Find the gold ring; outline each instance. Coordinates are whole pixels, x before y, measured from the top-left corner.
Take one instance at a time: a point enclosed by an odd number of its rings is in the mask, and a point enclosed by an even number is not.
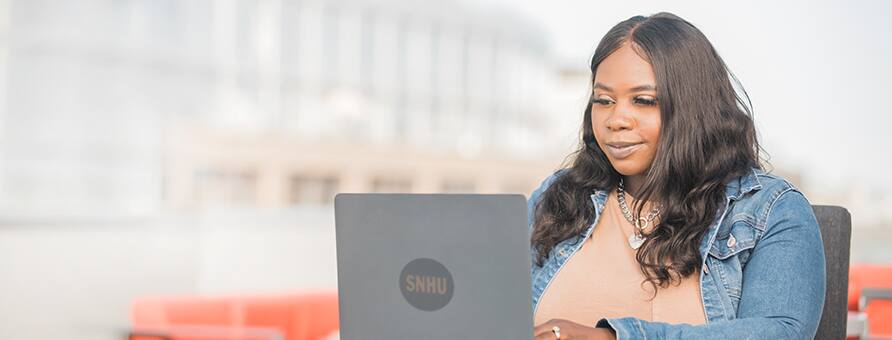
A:
[[[557,326],[553,326],[552,331],[554,334],[557,340],[561,338],[560,332],[560,328]]]

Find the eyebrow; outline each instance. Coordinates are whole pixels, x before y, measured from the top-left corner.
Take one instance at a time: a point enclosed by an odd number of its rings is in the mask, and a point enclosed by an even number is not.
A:
[[[647,85],[641,85],[634,87],[630,89],[630,92],[655,91],[656,91],[654,86],[649,84]],[[602,89],[606,91],[611,92],[614,90],[610,87],[601,83],[595,83],[593,89]]]

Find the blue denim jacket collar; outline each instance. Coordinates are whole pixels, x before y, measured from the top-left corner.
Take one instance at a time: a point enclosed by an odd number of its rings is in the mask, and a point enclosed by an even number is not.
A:
[[[758,175],[765,172],[754,167],[749,173],[732,180],[726,184],[726,195],[729,200],[737,200],[749,192],[760,189],[763,187]]]
[[[739,199],[743,196],[755,190],[759,190],[763,187],[758,177],[759,173],[765,173],[761,170],[754,168],[750,172],[745,175],[734,179],[727,183],[725,188],[726,194],[726,198],[730,201]],[[608,191],[599,189],[590,195],[592,202],[596,208],[595,213],[596,217],[600,214],[606,201],[608,195]]]

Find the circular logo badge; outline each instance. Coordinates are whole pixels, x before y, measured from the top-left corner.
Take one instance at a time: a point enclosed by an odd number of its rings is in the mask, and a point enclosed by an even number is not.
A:
[[[451,273],[439,262],[435,260],[427,258],[421,258],[410,261],[403,269],[399,278],[399,284],[402,294],[409,304],[421,310],[428,311],[435,311],[441,309],[449,303],[453,295],[454,289],[454,283]]]

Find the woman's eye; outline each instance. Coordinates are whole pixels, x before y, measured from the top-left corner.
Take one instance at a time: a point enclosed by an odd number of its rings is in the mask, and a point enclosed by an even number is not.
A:
[[[635,103],[649,106],[653,106],[656,105],[656,101],[655,99],[651,99],[639,97],[635,98]]]
[[[594,99],[593,102],[600,105],[608,105],[612,102],[610,100],[606,99]]]

